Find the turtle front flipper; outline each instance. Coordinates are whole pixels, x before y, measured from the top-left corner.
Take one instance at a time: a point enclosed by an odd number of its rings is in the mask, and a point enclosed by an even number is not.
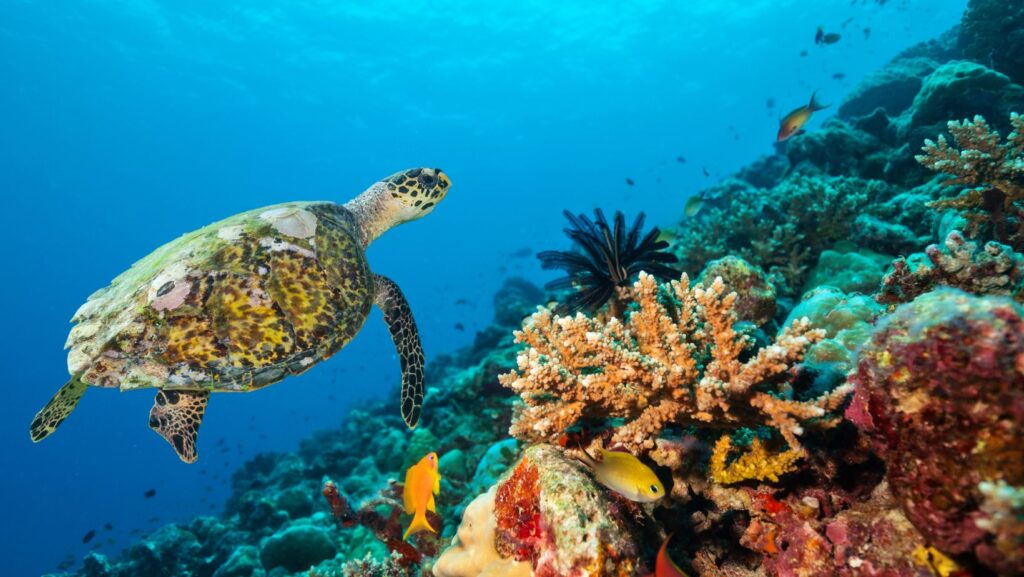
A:
[[[381,309],[400,358],[402,372],[401,411],[404,420],[408,427],[415,428],[421,415],[424,392],[424,358],[416,325],[409,305],[398,285],[386,277],[375,274],[375,283],[376,289],[375,304]]]
[[[38,442],[46,438],[57,429],[76,407],[87,389],[87,385],[80,380],[77,375],[65,384],[35,416],[30,426],[30,435],[33,442]]]
[[[208,403],[209,391],[159,390],[156,396],[154,405],[150,412],[149,426],[169,442],[174,448],[181,460],[187,463],[194,463],[198,457],[196,450],[196,438]]]

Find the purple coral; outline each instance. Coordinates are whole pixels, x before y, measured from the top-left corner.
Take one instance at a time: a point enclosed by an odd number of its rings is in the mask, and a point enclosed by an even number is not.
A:
[[[997,547],[988,513],[978,504],[986,501],[979,484],[1001,482],[1020,488],[1024,480],[1024,311],[1007,297],[976,297],[953,289],[939,289],[898,308],[876,332],[862,350],[858,366],[851,378],[857,390],[846,415],[870,440],[876,453],[886,461],[889,485],[909,518],[933,545],[951,554],[974,553],[980,561],[1002,574],[1024,574],[1024,554],[1009,554]]]

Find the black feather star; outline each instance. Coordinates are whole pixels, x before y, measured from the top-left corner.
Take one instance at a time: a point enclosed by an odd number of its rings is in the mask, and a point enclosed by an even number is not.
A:
[[[568,276],[545,284],[547,290],[577,289],[554,310],[559,315],[571,314],[581,310],[593,312],[610,302],[609,313],[620,318],[622,306],[617,297],[617,287],[627,286],[639,272],[644,271],[662,280],[668,280],[677,277],[679,272],[667,265],[678,261],[675,255],[664,251],[669,243],[658,239],[660,231],[656,226],[640,238],[646,216],[641,212],[627,231],[623,213],[616,210],[613,227],[609,224],[601,210],[596,208],[594,221],[583,214],[576,216],[568,211],[563,211],[571,226],[564,231],[580,250],[564,251],[545,251],[537,254],[544,270],[563,269]]]

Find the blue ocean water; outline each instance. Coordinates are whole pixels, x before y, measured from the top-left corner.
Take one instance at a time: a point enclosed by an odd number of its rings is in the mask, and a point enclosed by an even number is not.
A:
[[[260,450],[289,450],[315,430],[336,426],[345,410],[370,397],[394,395],[399,376],[397,359],[379,314],[375,312],[356,340],[337,356],[306,374],[250,395],[214,396],[200,438],[200,463],[185,466],[146,425],[152,394],[93,390],[55,436],[34,446],[26,433],[32,416],[67,378],[63,345],[70,317],[87,296],[164,241],[239,211],[289,200],[347,200],[381,177],[411,166],[442,166],[454,183],[448,199],[429,217],[387,233],[368,252],[373,268],[399,282],[414,308],[428,357],[463,346],[491,317],[491,295],[507,275],[549,279],[524,249],[565,248],[561,209],[645,211],[654,223],[673,222],[688,196],[771,149],[779,115],[806,102],[814,89],[825,102],[838,102],[857,81],[911,44],[934,37],[958,22],[964,0],[819,1],[763,0],[654,1],[328,2],[322,1],[225,3],[143,0],[60,2],[9,0],[0,5],[0,188],[6,207],[6,259],[0,293],[8,308],[1,352],[6,373],[0,425],[4,442],[2,486],[7,505],[0,534],[6,575],[35,575],[51,570],[69,553],[79,558],[92,547],[115,553],[137,530],[220,510],[234,467]],[[813,34],[819,24],[844,35],[834,46],[815,46]],[[80,539],[92,528],[101,534],[86,546]],[[815,116],[811,130],[835,110]]]

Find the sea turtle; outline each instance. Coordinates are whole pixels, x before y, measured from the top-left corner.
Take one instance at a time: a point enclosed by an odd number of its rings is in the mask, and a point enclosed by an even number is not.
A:
[[[148,424],[172,445],[183,462],[196,461],[196,438],[211,392],[248,392],[302,372],[337,352],[359,332],[374,303],[381,309],[398,352],[402,371],[401,414],[408,427],[415,427],[420,417],[424,393],[423,356],[417,329],[408,304],[397,284],[370,271],[365,256],[366,246],[389,228],[425,216],[446,196],[451,182],[440,169],[420,168],[400,172],[378,182],[345,205],[328,202],[292,202],[244,212],[182,236],[151,253],[90,297],[72,318],[74,325],[67,340],[70,379],[35,417],[30,426],[31,440],[38,442],[53,433],[77,405],[88,386],[126,389],[157,388]]]

